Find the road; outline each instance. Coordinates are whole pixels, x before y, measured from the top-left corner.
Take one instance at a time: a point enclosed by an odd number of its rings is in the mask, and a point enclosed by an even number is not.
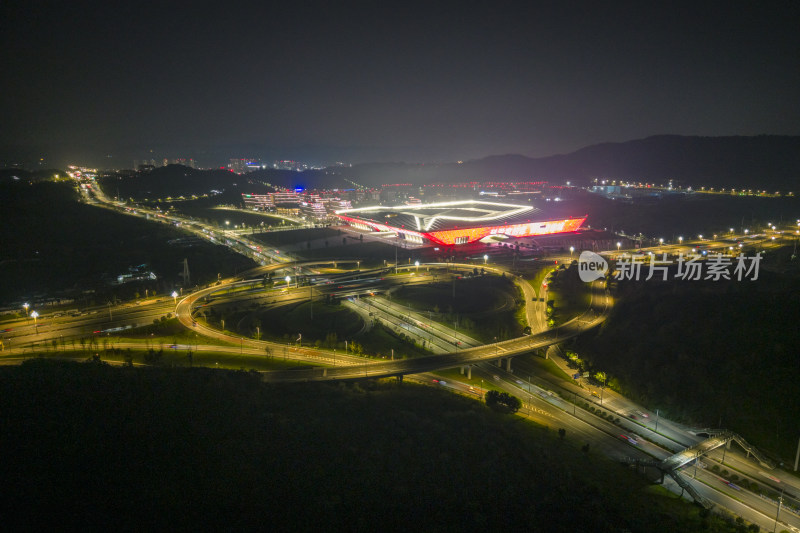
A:
[[[525,399],[524,414],[544,423],[555,423],[612,457],[620,459],[649,457],[661,460],[701,438],[686,429],[643,410],[628,400],[609,391],[602,391],[602,409],[614,411],[620,423],[614,423],[578,407],[552,391],[559,388],[566,398],[573,392],[573,399],[597,404],[598,399],[578,384],[561,381],[557,385],[546,375],[530,376],[527,384],[517,377],[526,364],[515,366],[517,374],[507,373],[488,361],[522,354],[568,339],[602,323],[611,304],[610,297],[594,283],[591,308],[572,321],[552,331],[544,331],[542,314],[531,302],[543,306],[533,288],[523,281],[529,323],[536,333],[528,337],[405,361],[370,362],[351,356],[339,356],[339,363],[347,366],[270,372],[263,374],[265,381],[310,381],[415,374],[436,369],[478,364],[476,374],[490,376],[493,384]],[[702,494],[765,528],[774,526],[774,518],[770,518],[774,503],[720,481],[708,468],[698,468],[699,463],[686,475],[696,476],[695,488]],[[182,323],[207,335],[239,344],[241,352],[262,353],[271,343],[243,339],[212,330],[204,331],[192,323],[192,306],[206,289],[210,295],[215,289],[210,287],[183,298],[176,309]],[[796,492],[800,482],[786,473],[764,472],[735,453],[728,452],[724,463],[774,488],[788,487]],[[732,242],[700,240],[700,242],[652,247],[649,251],[672,254],[687,253],[699,243],[707,253],[719,251],[736,252]],[[273,344],[299,360],[315,360],[325,365],[332,362],[331,354],[322,350],[286,347]],[[220,236],[218,231],[212,239],[223,238],[225,243],[238,251],[253,253],[252,244],[237,236],[232,243],[229,235]],[[439,386],[458,387],[466,394],[475,394],[475,385],[450,382]],[[797,528],[797,516],[787,510],[781,518]],[[258,250],[261,260],[286,261],[285,255],[264,255]],[[742,245],[768,247],[774,243],[763,238]],[[391,305],[384,305],[380,311],[396,318]],[[718,450],[709,455],[704,461],[717,461]],[[435,336],[447,340],[447,331],[437,331]],[[417,327],[418,317],[411,317],[411,327]],[[207,227],[194,230],[207,234]],[[285,268],[284,264],[272,268]]]

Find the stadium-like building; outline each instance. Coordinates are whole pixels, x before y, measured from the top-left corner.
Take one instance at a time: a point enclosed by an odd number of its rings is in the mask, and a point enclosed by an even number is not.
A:
[[[518,237],[555,234],[575,231],[586,221],[586,216],[564,219],[553,219],[546,216],[540,209],[530,206],[468,200],[440,203],[386,207],[379,206],[336,211],[336,215],[349,225],[367,230],[395,233],[399,238],[418,243],[431,242],[442,245],[450,245],[471,243],[491,235],[504,235]]]

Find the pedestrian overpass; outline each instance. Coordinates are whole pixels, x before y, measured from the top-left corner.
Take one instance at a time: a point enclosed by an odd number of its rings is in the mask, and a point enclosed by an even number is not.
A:
[[[730,431],[724,430],[710,430],[702,432],[710,434],[708,438],[666,459],[662,463],[663,469],[677,469],[700,457],[722,446],[729,446],[730,442],[735,441],[746,451],[748,457],[752,454],[755,459],[763,466],[770,469],[775,468],[774,464],[762,454],[753,446],[748,443],[739,435]]]
[[[722,446],[729,447],[730,443],[734,441],[742,447],[747,453],[748,459],[751,455],[765,468],[774,469],[775,465],[753,446],[736,433],[722,429],[717,430],[708,430],[701,432],[710,435],[706,439],[661,461],[651,460],[634,460],[636,466],[653,467],[661,471],[661,483],[664,475],[668,475],[684,490],[691,495],[694,501],[706,508],[712,507],[713,503],[698,493],[694,486],[689,483],[679,472],[680,468]]]

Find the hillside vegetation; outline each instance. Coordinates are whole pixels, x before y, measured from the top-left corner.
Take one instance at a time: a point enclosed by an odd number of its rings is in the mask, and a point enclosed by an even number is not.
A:
[[[734,528],[671,496],[653,496],[645,480],[621,465],[579,450],[579,444],[559,438],[554,430],[534,426],[512,416],[496,414],[478,402],[412,384],[366,382],[358,385],[321,385],[267,386],[253,373],[193,369],[114,368],[95,363],[80,364],[33,361],[18,367],[0,367],[0,394],[4,405],[0,425],[0,444],[7,459],[0,464],[4,525],[13,529],[16,522],[35,530],[59,516],[59,528],[122,530],[263,530],[366,531],[385,530],[521,531],[533,528],[551,531],[629,531],[633,532],[730,531]]]
[[[800,395],[796,384],[800,381],[800,330],[797,326],[797,311],[800,298],[800,283],[797,279],[762,271],[758,281],[707,282],[629,283],[621,285],[621,296],[610,320],[596,336],[583,338],[575,350],[596,369],[606,371],[613,386],[652,409],[660,409],[663,414],[710,427],[722,426],[741,433],[756,446],[785,458],[793,458],[798,436],[796,422],[800,416]]]

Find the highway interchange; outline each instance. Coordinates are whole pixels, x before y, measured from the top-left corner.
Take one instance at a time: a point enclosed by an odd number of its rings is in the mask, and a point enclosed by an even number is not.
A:
[[[591,284],[592,302],[585,312],[553,331],[546,328],[543,305],[536,290],[526,282],[519,283],[525,294],[526,312],[532,335],[486,345],[397,305],[385,297],[373,296],[400,284],[432,282],[431,269],[447,280],[451,270],[469,272],[475,264],[421,265],[424,271],[406,266],[398,267],[393,276],[372,276],[345,296],[353,297],[351,305],[416,338],[427,339],[434,355],[404,360],[376,360],[324,350],[259,341],[217,330],[194,318],[197,307],[206,297],[237,287],[255,286],[266,272],[302,271],[321,279],[314,268],[333,265],[328,261],[301,264],[276,251],[260,251],[243,235],[232,236],[171,216],[170,223],[182,223],[187,229],[253,257],[263,265],[235,279],[227,279],[177,298],[163,297],[69,313],[44,315],[33,325],[28,318],[2,324],[3,363],[16,363],[36,345],[59,338],[62,349],[75,339],[93,335],[115,333],[122,328],[146,325],[169,313],[175,313],[182,324],[199,335],[228,345],[211,344],[202,339],[192,348],[198,351],[219,351],[255,355],[270,353],[317,366],[262,373],[265,381],[321,381],[386,377],[403,375],[478,398],[488,386],[510,392],[524,401],[522,415],[546,426],[565,428],[569,437],[589,444],[594,453],[602,453],[618,461],[663,460],[703,439],[701,430],[681,426],[646,410],[609,389],[602,391],[602,407],[596,388],[544,372],[531,357],[517,357],[508,371],[494,361],[527,354],[542,347],[557,362],[558,344],[601,324],[613,302],[601,281]],[[701,496],[770,531],[776,524],[777,503],[722,481],[709,467],[724,456],[726,467],[792,497],[800,496],[800,480],[785,471],[768,469],[733,450],[718,449],[682,469]],[[310,287],[279,288],[268,295],[273,303],[322,296],[326,291],[325,284]],[[800,516],[783,506],[777,527],[800,532]],[[455,367],[472,374],[472,379],[442,379],[428,372]],[[727,238],[702,242],[708,251],[731,249],[738,236],[732,235]],[[653,247],[654,253],[688,253],[693,243]],[[615,415],[619,422],[612,422],[581,407],[585,403]],[[142,347],[141,343],[115,343],[118,348]],[[663,483],[672,490],[681,491],[669,478]],[[94,200],[109,206],[109,200],[98,195]],[[495,273],[506,270],[495,265],[486,270]],[[761,239],[761,247],[775,245],[769,240]],[[138,210],[137,216],[152,216],[145,210]],[[241,291],[244,298],[254,296],[253,292]],[[264,297],[264,289],[254,295]]]

